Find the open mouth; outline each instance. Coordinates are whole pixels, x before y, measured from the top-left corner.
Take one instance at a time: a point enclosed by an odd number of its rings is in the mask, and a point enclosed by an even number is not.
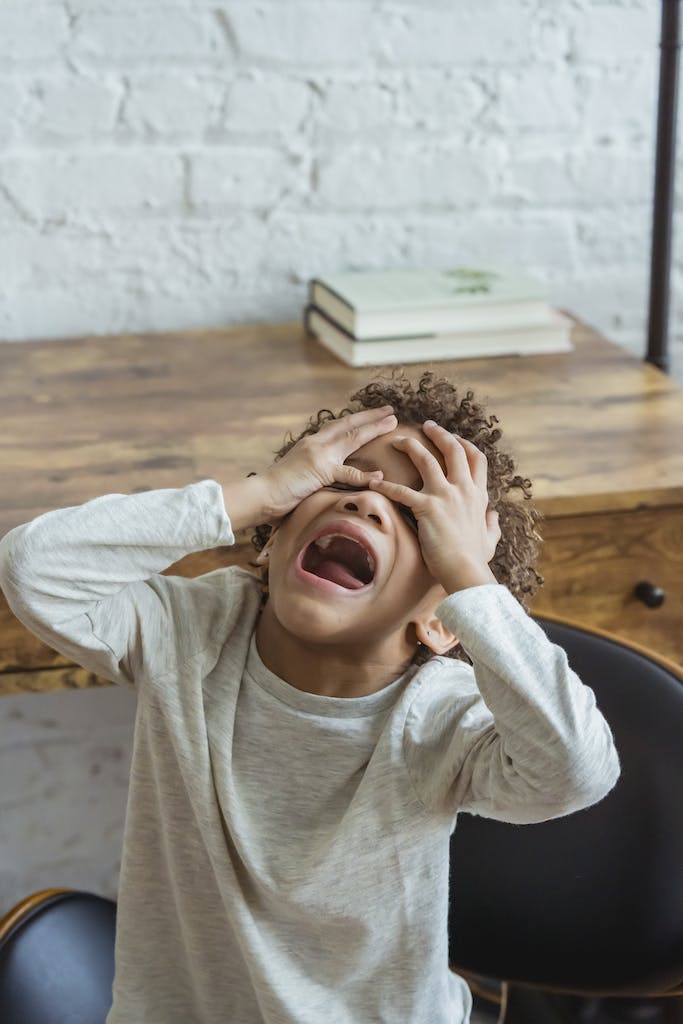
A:
[[[336,533],[328,533],[311,542],[305,550],[301,563],[302,569],[306,572],[332,582],[347,589],[356,590],[368,585],[373,579],[375,574],[375,561],[369,551],[350,536]]]

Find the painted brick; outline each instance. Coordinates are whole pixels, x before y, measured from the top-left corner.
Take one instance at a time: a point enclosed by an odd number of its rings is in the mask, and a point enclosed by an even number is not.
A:
[[[63,154],[53,155],[49,161],[50,175],[46,174],[46,159],[42,157],[8,157],[0,162],[0,186],[25,216],[36,222],[59,221],[68,209],[70,219],[74,224],[89,218],[95,219],[116,212],[125,217],[145,210],[156,211],[180,205],[182,197],[182,166],[176,154],[153,150],[134,153],[113,150],[109,152]]]
[[[300,132],[305,124],[311,101],[311,91],[305,82],[289,80],[283,76],[266,73],[252,72],[235,80],[229,87],[224,111],[219,127],[230,132],[291,134]]]
[[[290,158],[284,153],[269,149],[221,148],[195,153],[190,158],[190,200],[197,206],[219,208],[237,208],[266,206],[277,202],[284,189],[294,192],[304,190],[301,172],[296,170]]]
[[[406,264],[446,266],[450,264],[477,262],[511,266],[523,266],[544,281],[551,267],[570,277],[575,269],[575,242],[571,216],[553,211],[544,215],[534,211],[494,210],[490,208],[465,212],[445,219],[437,214],[411,219],[408,228],[410,240]]]
[[[122,9],[106,10],[85,10],[76,20],[69,50],[74,59],[94,59],[105,64],[148,62],[155,59],[176,60],[182,64],[190,59],[213,57],[225,51],[225,38],[211,12],[185,10],[176,6],[158,10],[146,10],[132,5]]]
[[[641,132],[646,128],[650,145],[654,144],[654,130],[657,93],[657,65],[653,52],[650,61],[626,67],[585,67],[578,71],[576,77],[582,124],[593,135],[618,134],[635,130]]]
[[[619,151],[600,149],[584,150],[576,161],[575,177],[581,188],[583,199],[582,205],[586,205],[585,196],[591,197],[588,205],[599,207],[622,206],[643,201],[652,195],[654,170],[653,154],[647,151],[638,152],[635,148]]]
[[[0,146],[5,147],[12,143],[20,134],[21,123],[27,109],[31,103],[31,99],[25,87],[18,79],[4,76],[0,80]]]
[[[397,109],[396,122],[402,127],[406,125],[413,131],[427,131],[440,135],[445,132],[466,131],[476,127],[488,103],[485,74],[478,74],[476,79],[449,69],[433,69],[413,68],[402,72],[392,88]],[[358,105],[362,105],[360,95]]]
[[[102,238],[81,232],[52,230],[44,230],[40,237],[40,245],[36,245],[35,231],[25,224],[13,228],[6,229],[0,233],[0,265],[3,269],[0,285],[0,292],[4,291],[8,294],[25,289],[49,287],[54,284],[68,291],[74,281],[82,281],[84,276],[99,274],[104,261]]]
[[[0,8],[0,58],[3,62],[4,70],[13,65],[21,67],[27,63],[34,63],[38,61],[50,62],[59,58],[69,35],[69,21],[65,10],[55,4],[46,6],[40,6],[32,4],[8,5],[3,4]]]
[[[508,193],[531,205],[567,207],[572,206],[579,210],[594,206],[611,206],[625,203],[642,202],[650,197],[652,184],[650,155],[644,153],[618,152],[602,147],[570,153],[567,159],[561,159],[557,156],[538,154],[511,161],[507,169]]]
[[[384,10],[377,8],[378,19],[385,21],[382,37],[381,57],[388,62],[402,66],[409,65],[453,66],[453,64],[478,67],[489,64],[502,65],[528,60],[534,55],[535,12],[518,2],[513,15],[509,2],[505,0],[487,0],[486,4],[472,3],[400,8],[388,19]]]
[[[208,128],[217,118],[221,108],[226,87],[224,82],[217,78],[206,80],[174,69],[160,71],[152,75],[135,76],[129,79],[129,91],[122,114],[122,124],[136,135],[169,138],[181,136],[202,137]]]
[[[449,148],[436,146],[418,147],[414,145],[392,150],[365,147],[358,145],[340,146],[330,159],[320,162],[317,194],[319,199],[333,206],[353,209],[443,205],[456,207],[489,201],[493,185],[493,165],[498,159],[492,147],[479,151],[462,147]]]
[[[276,64],[296,68],[353,66],[377,56],[387,29],[387,11],[364,3],[343,3],[337,0],[314,4],[290,0],[286,3],[276,2],[245,3],[235,0],[230,4],[222,4],[226,22],[234,38],[241,57],[251,62],[272,66]]]
[[[31,114],[25,118],[22,127],[24,137],[38,143],[48,143],[56,141],[74,139],[87,139],[90,143],[111,134],[115,123],[118,108],[123,92],[121,83],[71,75],[67,77],[39,79],[33,86],[34,108]]]
[[[580,126],[581,114],[577,99],[575,79],[562,68],[551,68],[543,63],[513,71],[501,70],[498,86],[499,92],[498,100],[500,121],[508,127],[518,127],[539,131],[549,128],[559,128],[566,133]]]
[[[659,4],[621,2],[617,3],[602,3],[593,1],[579,10],[575,9],[570,14],[573,23],[573,53],[583,61],[604,65],[619,65],[624,59],[639,58],[649,52],[656,61],[659,38]]]

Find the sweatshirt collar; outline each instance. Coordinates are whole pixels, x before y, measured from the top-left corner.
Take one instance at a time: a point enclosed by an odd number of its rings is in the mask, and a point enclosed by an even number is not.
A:
[[[263,689],[280,701],[301,712],[321,717],[338,718],[357,718],[370,716],[386,710],[394,705],[406,686],[417,670],[418,666],[412,665],[399,677],[381,690],[367,696],[346,698],[322,696],[298,689],[276,675],[265,666],[257,650],[255,631],[251,637],[246,669],[251,678]]]

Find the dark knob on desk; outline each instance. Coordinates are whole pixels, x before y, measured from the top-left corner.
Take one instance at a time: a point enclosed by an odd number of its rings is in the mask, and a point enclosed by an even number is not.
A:
[[[647,606],[651,608],[657,608],[661,606],[665,599],[665,592],[659,587],[647,581],[641,581],[636,586],[634,590],[634,595]]]

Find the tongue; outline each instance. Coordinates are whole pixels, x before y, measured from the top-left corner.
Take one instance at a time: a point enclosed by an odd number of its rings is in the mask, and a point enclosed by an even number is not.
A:
[[[332,560],[324,560],[314,569],[314,574],[318,576],[329,580],[339,585],[348,589],[357,589],[364,586],[363,582],[352,575],[346,567],[340,563]]]

